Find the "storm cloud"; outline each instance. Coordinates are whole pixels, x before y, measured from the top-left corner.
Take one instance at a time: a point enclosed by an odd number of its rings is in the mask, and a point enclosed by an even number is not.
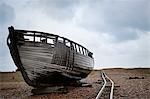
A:
[[[40,7],[44,13],[53,18],[60,21],[63,20],[68,20],[72,18],[73,16],[74,18],[74,13],[79,3],[79,0],[43,0],[42,2],[39,0],[39,2],[37,6],[39,7],[40,5]]]
[[[114,36],[117,41],[121,41],[128,40],[136,39],[139,37],[139,33],[141,32],[146,33],[150,30],[150,11],[149,13],[150,1],[148,0],[131,0],[133,1],[127,0],[115,0],[111,1],[107,0],[95,0],[95,2],[89,0],[87,3],[83,3],[83,4],[79,9],[79,13],[78,11],[77,16],[75,19],[76,24],[77,24],[87,29],[92,31],[96,31],[102,33],[106,33],[110,35]]]
[[[87,0],[80,1],[78,0],[71,0],[73,1],[65,0],[55,0],[57,1],[49,0],[43,0],[43,2],[40,2],[36,3],[36,7],[40,7],[41,11],[45,13],[48,16],[54,19],[54,20],[61,21],[69,20],[71,23],[72,21],[78,26],[84,28],[90,31],[96,31],[96,32],[108,34],[114,38],[110,41],[117,41],[117,42],[129,40],[138,39],[141,32],[146,33],[150,30],[150,10],[149,12],[150,5],[150,1],[146,0],[135,0],[131,1],[127,0],[116,0],[112,1],[106,0],[93,0],[95,1]]]

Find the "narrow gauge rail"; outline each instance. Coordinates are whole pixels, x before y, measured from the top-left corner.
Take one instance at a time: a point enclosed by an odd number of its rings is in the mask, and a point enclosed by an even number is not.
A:
[[[111,83],[111,89],[109,99],[113,99],[113,96],[114,84],[113,80],[112,80],[107,76],[105,72],[102,71],[102,78],[104,82],[104,83],[97,96],[96,95],[96,99],[100,99],[101,96],[104,91],[106,84],[108,83],[106,79],[108,79]]]

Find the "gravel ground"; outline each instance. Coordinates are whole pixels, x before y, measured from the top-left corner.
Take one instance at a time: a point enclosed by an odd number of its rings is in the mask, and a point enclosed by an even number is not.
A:
[[[0,99],[21,99],[19,98],[28,99],[95,99],[95,98],[99,91],[102,86],[102,82],[101,73],[100,71],[93,71],[87,78],[82,80],[84,82],[86,82],[92,85],[92,87],[77,87],[69,86],[67,87],[68,91],[68,93],[53,93],[41,95],[34,95],[30,92],[33,88],[29,86],[24,82],[0,82]],[[104,70],[109,77],[115,82],[114,97],[114,99],[150,99],[150,69],[106,69],[108,70]]]
[[[111,79],[115,82],[114,99],[150,99],[150,69],[113,69],[111,70],[104,70]]]
[[[12,98],[14,99],[18,98],[21,99],[19,98],[28,99],[95,99],[96,96],[98,92],[101,87],[102,84],[100,84],[101,82],[100,83],[101,78],[100,71],[93,71],[95,72],[91,72],[91,73],[87,78],[82,80],[82,82],[85,82],[92,85],[91,87],[79,87],[67,86],[68,92],[69,93],[53,93],[41,95],[33,95],[31,92],[31,91],[33,88],[29,86],[24,82],[1,82],[0,85],[0,99],[8,99]]]

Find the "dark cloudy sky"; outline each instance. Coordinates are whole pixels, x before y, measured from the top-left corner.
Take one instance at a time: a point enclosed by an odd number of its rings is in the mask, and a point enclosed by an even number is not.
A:
[[[11,71],[16,69],[16,68],[12,60],[6,44],[6,38],[8,34],[8,26],[12,25],[16,28],[21,29],[38,30],[57,34],[68,38],[83,45],[84,46],[94,53],[95,63],[95,68],[118,67],[128,68],[129,67],[150,67],[150,0],[0,0],[0,71]]]

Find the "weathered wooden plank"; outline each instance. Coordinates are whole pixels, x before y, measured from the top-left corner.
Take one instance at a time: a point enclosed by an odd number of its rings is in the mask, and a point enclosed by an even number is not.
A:
[[[38,61],[42,62],[51,63],[52,57],[51,55],[51,57],[43,56],[39,56],[28,54],[21,54],[20,57],[26,59],[35,60],[33,61]]]
[[[31,52],[27,51],[20,51],[20,54],[24,55],[22,54],[27,55],[38,57],[38,56],[45,57],[52,57],[54,55],[50,53],[46,53],[40,52],[39,53],[30,51]]]
[[[78,65],[82,66],[84,64],[86,68],[86,65],[89,66],[89,64],[92,64],[88,62],[90,61],[82,62],[85,60],[82,61],[80,57],[86,58],[79,54],[77,55],[76,56],[74,62],[77,63],[78,63]],[[27,58],[35,60],[33,59],[36,58],[34,59],[38,59],[39,55],[36,55],[36,54],[40,54],[39,53],[33,52],[25,52],[28,53]],[[31,49],[38,49],[34,47],[29,47],[29,49],[33,48]],[[49,57],[47,57],[48,62],[47,60],[48,63],[49,59],[52,59]],[[40,58],[39,60],[43,58],[45,58],[45,56],[44,56]],[[26,55],[22,54],[22,56],[26,57]],[[34,53],[35,55],[35,57],[33,57]],[[43,55],[43,53],[40,53],[42,55],[39,56]],[[77,57],[77,56],[79,56],[78,60]],[[42,47],[40,50],[43,49]],[[46,55],[45,52],[44,55]],[[69,61],[71,60],[70,58]],[[31,54],[32,56],[30,56]],[[81,66],[80,68],[82,68]],[[45,51],[45,48],[44,49]],[[29,55],[29,56],[28,57],[28,55]]]
[[[80,57],[81,59],[84,58],[91,60],[93,60],[88,56],[86,56],[82,54],[76,52],[75,55],[76,56]]]
[[[58,62],[56,63],[61,65],[61,64],[67,60],[65,59],[64,58],[65,54],[67,50],[70,51],[69,57],[67,61],[70,63],[68,64],[76,64],[76,66],[74,67],[67,67],[69,69],[60,69],[60,65],[58,68],[57,66],[59,65],[56,65],[55,69],[47,66],[50,64],[53,55],[52,48],[42,47],[29,46],[27,45],[20,48],[21,57],[24,59],[30,59],[31,61],[22,62],[24,63],[27,70],[28,71],[33,72],[33,69],[35,73],[45,74],[43,73],[46,72],[50,72],[57,71],[66,73],[65,75],[69,73],[75,75],[80,75],[82,73],[88,73],[87,68],[89,65],[89,68],[92,62],[88,60],[90,60],[92,59],[87,56],[83,55],[79,53],[77,53],[71,50],[67,47],[63,47],[64,45],[60,43],[59,43],[57,47],[59,48],[54,51],[56,51],[58,55],[55,56],[55,60]],[[45,68],[50,68],[48,69],[43,69]],[[60,60],[60,59],[64,59],[65,60]],[[46,63],[41,63],[41,62],[45,62]],[[71,68],[72,68],[74,69],[72,70]],[[41,61],[44,60],[46,61]],[[54,63],[53,66],[54,68]],[[48,56],[50,57],[47,57]],[[72,63],[73,62],[75,63]]]
[[[52,48],[50,49],[46,48],[42,49],[44,48],[33,47],[23,48],[25,47],[20,47],[19,50],[22,51],[31,51],[35,52],[33,51],[39,52],[43,52],[52,53],[53,49]]]
[[[51,64],[47,64],[43,63],[41,65],[41,62],[30,60],[26,59],[22,59],[22,60],[26,60],[27,61],[23,61],[25,69],[25,71],[28,71],[28,73],[34,70],[36,74],[37,73],[43,74],[41,73],[47,71],[49,72],[53,72],[56,71],[60,72],[69,73],[76,75],[80,75],[81,73],[80,69],[78,72],[76,72],[71,70],[67,70],[63,68],[61,69],[62,66],[56,65],[51,66]],[[48,67],[45,69],[43,69],[43,66],[44,64],[44,67]],[[33,78],[37,77],[34,75],[31,76],[35,76]],[[52,67],[54,68],[56,69],[52,69]],[[32,66],[33,65],[35,66]]]

